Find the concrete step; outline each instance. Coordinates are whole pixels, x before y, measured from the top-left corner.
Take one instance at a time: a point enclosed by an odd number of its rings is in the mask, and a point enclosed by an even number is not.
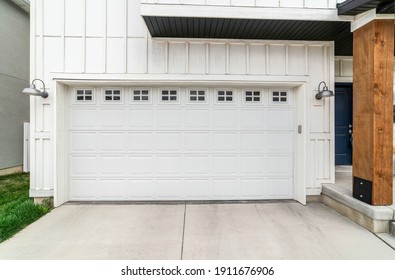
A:
[[[395,221],[390,221],[389,232],[391,234],[395,236]]]

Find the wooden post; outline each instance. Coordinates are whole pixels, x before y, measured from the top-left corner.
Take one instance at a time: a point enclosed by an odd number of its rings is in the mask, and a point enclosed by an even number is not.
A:
[[[354,31],[353,56],[353,197],[373,205],[391,205],[393,201],[393,188],[392,184],[393,176],[393,101],[394,57],[394,20],[375,20]]]

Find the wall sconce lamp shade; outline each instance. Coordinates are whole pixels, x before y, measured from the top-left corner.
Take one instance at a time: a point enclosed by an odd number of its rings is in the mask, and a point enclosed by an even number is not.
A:
[[[318,92],[315,96],[316,99],[319,100],[323,98],[331,97],[335,95],[334,94],[332,90],[329,90],[325,82],[323,81],[319,83]],[[321,88],[320,90],[321,84],[324,84],[322,91]]]
[[[38,79],[34,79],[30,85],[30,86],[24,89],[23,89],[22,93],[24,94],[36,96],[40,96],[43,98],[47,98],[49,94],[45,90],[45,84],[42,80]],[[43,86],[43,91],[38,90],[33,82],[38,81],[42,82]]]

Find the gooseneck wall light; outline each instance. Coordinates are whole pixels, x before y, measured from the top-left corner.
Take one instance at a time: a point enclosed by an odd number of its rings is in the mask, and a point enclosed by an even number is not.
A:
[[[45,83],[40,79],[34,79],[30,85],[30,86],[24,89],[23,89],[22,93],[24,94],[36,96],[40,96],[43,98],[47,98],[49,94],[45,90]],[[35,85],[35,83],[36,81],[40,81],[43,85],[43,91],[38,90]]]
[[[315,96],[316,99],[319,100],[323,98],[331,97],[335,95],[334,94],[332,90],[329,90],[325,82],[323,81],[319,83],[318,92]],[[321,85],[324,84],[322,91],[321,89]]]

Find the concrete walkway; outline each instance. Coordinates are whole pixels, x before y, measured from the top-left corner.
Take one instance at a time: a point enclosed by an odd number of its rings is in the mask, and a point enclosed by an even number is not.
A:
[[[391,259],[395,260],[395,250],[389,246],[376,236],[334,211],[320,203],[309,203],[306,207],[294,202],[277,202],[275,203],[223,204],[130,205],[70,204],[59,207],[10,239],[0,244],[0,259],[178,259]]]

